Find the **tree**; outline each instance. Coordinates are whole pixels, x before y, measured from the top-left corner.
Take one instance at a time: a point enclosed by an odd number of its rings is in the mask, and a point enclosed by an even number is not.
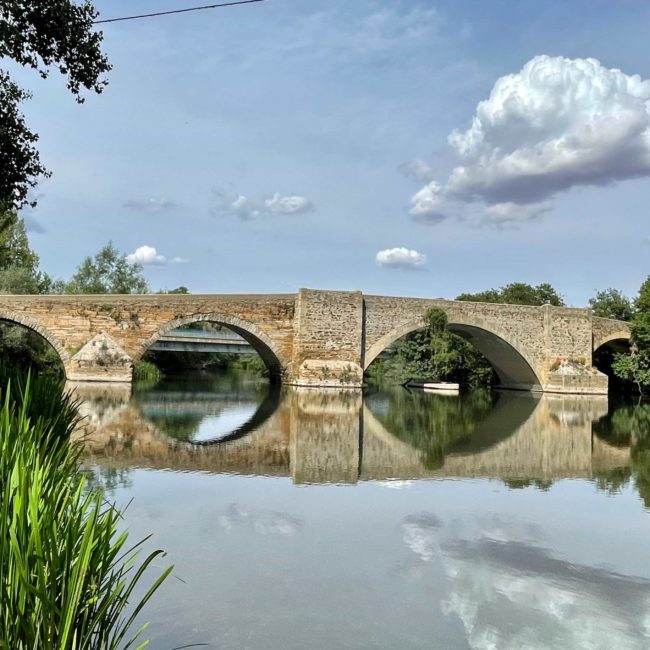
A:
[[[124,255],[119,252],[111,241],[96,254],[94,258],[88,257],[84,259],[71,279],[64,287],[64,292],[71,294],[116,294],[147,293],[149,289],[147,282],[143,275],[142,265],[129,263]]]
[[[379,379],[386,378],[402,381],[412,378],[418,378],[442,381],[456,381],[466,385],[476,386],[490,384],[494,378],[492,366],[470,343],[448,331],[447,326],[447,317],[444,311],[437,308],[430,308],[425,315],[425,328],[416,331],[398,340],[394,347],[394,356],[390,359],[377,361],[380,370],[371,370],[370,374]]]
[[[544,283],[534,286],[525,283],[515,282],[507,285],[498,289],[492,289],[474,294],[468,293],[461,294],[455,299],[463,301],[483,302],[539,306],[547,304],[555,306],[564,306],[564,302],[562,298],[550,284]]]
[[[178,287],[167,291],[162,290],[158,292],[160,293],[173,294],[181,294],[186,295],[190,293],[187,287],[186,287],[182,285]]]
[[[617,289],[611,288],[596,292],[595,297],[589,299],[589,304],[595,316],[600,317],[628,321],[632,318],[633,312],[633,307],[631,301]]]
[[[39,271],[39,257],[30,247],[23,219],[18,217],[14,210],[0,209],[0,293],[23,294],[35,294],[49,292],[52,282],[48,275]]]
[[[67,77],[67,87],[80,103],[84,100],[80,93],[83,88],[100,93],[107,83],[103,77],[111,68],[100,48],[104,35],[92,28],[98,12],[88,0],[78,4],[70,0],[4,0],[0,5],[0,58],[12,59],[18,64],[37,70],[42,77],[47,77],[52,66]],[[28,128],[19,106],[32,96],[14,82],[6,71],[0,69],[0,201],[16,209],[36,203],[28,197],[30,189],[36,185],[38,177],[48,175],[35,146],[38,136]]]
[[[648,277],[641,287],[634,304],[634,312],[630,322],[631,338],[631,350],[629,354],[616,354],[612,367],[616,375],[622,379],[632,382],[637,386],[639,393],[643,393],[650,388],[650,277]]]

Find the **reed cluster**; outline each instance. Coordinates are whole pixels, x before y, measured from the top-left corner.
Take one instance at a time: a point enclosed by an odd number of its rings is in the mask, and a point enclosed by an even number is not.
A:
[[[149,361],[144,360],[139,362],[134,366],[133,377],[134,381],[156,383],[164,377],[163,373],[157,365]]]
[[[101,492],[90,490],[80,470],[80,448],[70,444],[70,434],[77,423],[76,406],[70,395],[64,395],[60,384],[48,378],[19,379],[0,369],[1,402],[0,411],[0,650],[80,650],[142,648],[141,635],[146,626],[135,629],[134,622],[143,607],[172,569],[165,570],[139,600],[134,598],[134,588],[147,568],[162,551],[155,551],[139,562],[138,552],[145,540],[129,546],[126,532],[120,532],[120,513],[105,500]]]

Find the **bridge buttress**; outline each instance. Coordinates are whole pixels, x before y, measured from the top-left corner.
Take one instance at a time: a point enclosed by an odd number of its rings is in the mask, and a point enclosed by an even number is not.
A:
[[[363,294],[359,291],[349,292],[300,289],[296,303],[292,365],[292,373],[287,383],[298,386],[305,386],[343,388],[361,388],[363,380],[362,354],[363,342]]]

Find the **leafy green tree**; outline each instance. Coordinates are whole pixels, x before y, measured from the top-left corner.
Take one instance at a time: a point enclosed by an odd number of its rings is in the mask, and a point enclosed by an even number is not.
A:
[[[129,263],[124,255],[117,250],[113,243],[109,242],[92,258],[88,256],[84,259],[71,279],[64,287],[65,293],[74,294],[140,294],[149,292],[148,284],[143,275],[142,265]]]
[[[52,281],[50,277],[39,270],[39,257],[30,247],[23,219],[18,217],[14,210],[0,209],[0,293],[19,294],[37,294],[50,292]]]
[[[598,317],[629,321],[633,315],[633,309],[632,302],[620,290],[613,288],[609,288],[598,292],[595,296],[589,300],[589,305],[593,311],[593,314]]]
[[[494,373],[490,363],[470,343],[448,331],[446,313],[439,309],[431,308],[425,316],[425,327],[399,339],[395,344],[391,358],[378,360],[370,366],[368,376],[373,382],[394,381],[401,382],[414,378],[442,381],[456,381],[464,385],[479,386],[489,385],[494,380]]]
[[[562,298],[550,284],[544,283],[534,286],[516,281],[498,289],[491,289],[474,294],[468,293],[461,294],[455,299],[465,301],[499,303],[539,306],[547,304],[555,306],[564,306],[564,302]]]
[[[101,52],[102,33],[93,29],[93,22],[99,14],[88,0],[78,3],[68,0],[4,0],[0,5],[0,59],[11,59],[20,65],[34,69],[43,77],[47,77],[52,67],[67,76],[67,87],[80,103],[83,99],[80,93],[83,88],[100,93],[106,85],[104,75],[111,69],[107,59]],[[38,136],[28,128],[19,106],[32,96],[16,84],[7,71],[0,69],[0,201],[17,209],[27,204],[36,204],[28,196],[30,189],[36,185],[38,177],[48,175],[35,146]]]
[[[629,354],[619,354],[615,356],[612,366],[615,373],[619,378],[634,383],[641,394],[645,393],[650,387],[650,277],[648,277],[641,287],[634,304],[634,313],[630,322],[631,338],[631,350]]]

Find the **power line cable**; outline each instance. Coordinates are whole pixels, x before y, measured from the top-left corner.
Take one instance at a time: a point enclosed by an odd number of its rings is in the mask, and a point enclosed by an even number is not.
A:
[[[109,19],[97,20],[92,24],[102,24],[153,17],[184,13],[195,11],[211,9],[262,2],[266,0],[233,0],[229,2],[179,9],[139,15],[128,16]]]

